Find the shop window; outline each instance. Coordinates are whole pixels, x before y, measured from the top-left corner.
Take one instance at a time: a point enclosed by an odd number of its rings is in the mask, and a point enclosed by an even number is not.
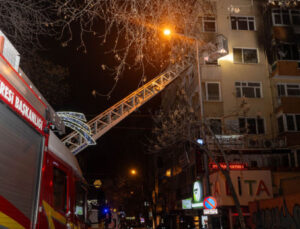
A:
[[[261,98],[261,83],[259,82],[235,82],[236,94],[236,95],[239,99],[241,97],[252,98]]]
[[[215,17],[203,17],[203,31],[206,32],[216,32],[216,22]]]
[[[258,58],[257,49],[239,48],[233,48],[233,53],[234,63],[258,63]]]
[[[53,167],[53,204],[55,209],[60,210],[64,212],[66,212],[67,208],[67,177],[65,173],[63,171],[56,167]]]
[[[255,30],[255,18],[253,17],[244,17],[238,16],[240,17],[235,16],[231,16],[231,26],[232,30]]]
[[[265,132],[264,123],[264,119],[260,118],[239,118],[239,129],[241,134],[247,133],[248,134],[264,134]]]
[[[205,83],[206,87],[206,99],[209,101],[219,101],[221,100],[220,91],[220,83],[218,82],[207,82]]]

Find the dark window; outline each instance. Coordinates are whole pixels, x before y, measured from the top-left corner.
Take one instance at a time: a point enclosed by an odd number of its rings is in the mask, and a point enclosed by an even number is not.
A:
[[[278,128],[279,132],[280,133],[284,132],[284,127],[283,118],[281,115],[277,120],[278,124]]]
[[[293,10],[291,11],[292,17],[292,21],[294,25],[300,25],[300,11],[298,10]]]
[[[296,116],[296,126],[298,131],[300,131],[300,115],[296,115],[295,118]]]
[[[257,49],[249,49],[237,48],[233,48],[233,52],[234,62],[237,63],[258,63]]]
[[[296,44],[281,44],[277,45],[277,55],[279,60],[299,60],[299,56],[298,47]]]
[[[294,131],[295,130],[294,119],[293,115],[286,115],[287,126],[287,130],[290,131]]]
[[[272,13],[273,19],[273,24],[276,25],[289,25],[291,24],[289,11],[287,10],[277,9],[273,9]]]
[[[263,134],[265,133],[264,124],[264,119],[258,118],[239,118],[239,125],[240,133],[257,134]]]
[[[61,170],[55,167],[53,167],[53,199],[54,203],[53,204],[55,209],[60,210],[64,212],[66,212],[67,208],[67,178],[65,173]]]
[[[210,127],[213,133],[217,135],[221,135],[222,133],[222,124],[220,119],[211,119],[209,120],[210,126]]]
[[[285,96],[286,95],[285,92],[285,85],[279,84],[277,86],[277,92],[279,97]]]
[[[203,20],[203,28],[204,32],[216,32],[216,24],[215,17],[204,17]]]
[[[255,22],[254,17],[241,17],[231,16],[231,24],[232,30],[255,30]]]
[[[207,82],[206,84],[207,88],[207,100],[220,100],[219,84],[220,83],[211,83]]]

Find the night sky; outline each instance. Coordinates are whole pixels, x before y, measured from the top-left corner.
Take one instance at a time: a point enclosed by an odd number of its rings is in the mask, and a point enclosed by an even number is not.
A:
[[[114,65],[114,60],[113,55],[105,53],[111,48],[110,42],[104,47],[100,45],[100,40],[93,36],[86,35],[85,42],[87,46],[87,53],[84,53],[82,49],[77,51],[79,42],[75,40],[68,47],[64,48],[60,46],[59,42],[47,42],[48,49],[43,53],[55,63],[60,64],[69,68],[70,74],[68,82],[71,88],[70,99],[61,106],[56,108],[57,111],[67,110],[81,112],[85,114],[88,120],[90,120],[137,89],[141,79],[141,73],[135,70],[126,71],[119,81],[110,98],[98,96],[94,97],[91,92],[95,90],[100,93],[105,94],[112,88],[114,83],[113,76],[110,72],[102,70],[101,65],[104,64],[110,66]],[[128,173],[129,169],[135,167],[144,173],[146,160],[145,153],[147,149],[147,138],[151,134],[152,120],[151,114],[160,107],[160,95],[158,95],[142,107],[122,121],[99,139],[97,141],[97,145],[89,147],[80,153],[78,157],[85,176],[90,183],[94,178],[107,179],[113,179],[118,175]],[[156,76],[157,72],[153,69],[149,68],[147,72],[147,81]],[[112,36],[111,42],[114,40]]]

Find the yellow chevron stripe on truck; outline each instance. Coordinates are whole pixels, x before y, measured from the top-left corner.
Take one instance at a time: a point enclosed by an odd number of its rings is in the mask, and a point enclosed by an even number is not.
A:
[[[16,221],[2,212],[0,212],[0,228],[2,225],[2,227],[10,229],[12,228],[15,229],[24,229],[26,228],[21,225]]]

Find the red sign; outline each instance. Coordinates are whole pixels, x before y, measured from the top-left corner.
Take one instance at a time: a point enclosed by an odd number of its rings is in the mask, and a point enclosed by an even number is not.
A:
[[[0,74],[0,99],[2,100],[8,105],[15,111],[19,114],[26,120],[34,126],[39,132],[43,132],[44,126],[45,128],[46,123],[45,119],[41,116],[21,94]]]
[[[245,163],[229,163],[229,169],[232,170],[242,170],[247,169],[247,164]],[[212,163],[208,166],[212,169],[216,169],[217,170],[219,169],[217,165],[218,164]],[[219,163],[219,164],[222,169],[226,169],[227,167],[226,163]]]

